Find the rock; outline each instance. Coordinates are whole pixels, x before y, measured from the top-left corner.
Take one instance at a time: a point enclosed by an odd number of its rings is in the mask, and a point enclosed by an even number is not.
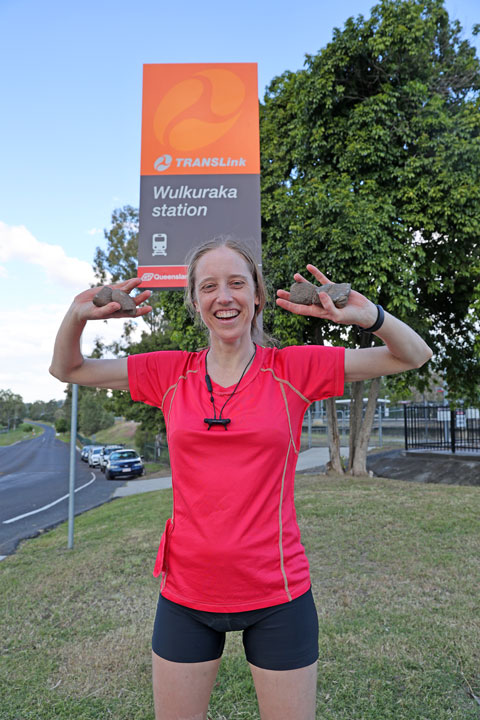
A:
[[[350,283],[330,283],[319,286],[318,287],[307,281],[302,282],[295,282],[290,289],[290,301],[295,303],[307,305],[314,304],[322,305],[318,296],[318,292],[326,292],[331,298],[337,308],[343,308],[347,303],[351,288]]]
[[[111,302],[116,302],[120,304],[121,308],[120,313],[130,317],[136,317],[137,307],[132,297],[122,290],[117,289],[113,289],[105,285],[93,298],[93,303],[98,307],[104,306]]]
[[[101,307],[107,304],[112,301],[112,289],[107,286],[103,286],[100,290],[93,298],[93,302],[97,307]]]

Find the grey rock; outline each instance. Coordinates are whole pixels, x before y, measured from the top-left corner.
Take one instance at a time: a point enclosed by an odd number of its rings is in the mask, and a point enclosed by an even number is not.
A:
[[[295,282],[290,289],[290,301],[298,304],[302,304],[306,305],[315,304],[321,305],[318,295],[319,292],[326,292],[331,298],[337,308],[343,308],[347,304],[351,288],[350,283],[330,283],[319,286],[318,287],[307,281],[302,282]]]
[[[121,308],[120,313],[129,317],[136,317],[137,307],[132,297],[123,291],[118,289],[113,289],[105,285],[93,298],[93,303],[98,307],[104,306],[111,302],[116,302],[120,304]]]
[[[107,304],[112,301],[112,290],[110,287],[104,286],[96,294],[93,299],[93,304],[99,307],[105,306]]]

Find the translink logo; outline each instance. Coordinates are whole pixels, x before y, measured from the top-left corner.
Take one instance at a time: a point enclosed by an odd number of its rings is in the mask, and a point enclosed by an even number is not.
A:
[[[246,167],[246,159],[242,157],[236,158],[226,157],[187,157],[185,158],[176,158],[173,162],[175,168],[188,168],[223,167],[227,168],[238,167]],[[168,169],[172,164],[172,157],[166,154],[157,158],[154,164],[154,169],[160,173]]]
[[[235,158],[227,157],[229,158],[217,157],[198,157],[194,158],[188,157],[190,158],[176,158],[176,165],[178,168],[183,167],[246,167],[246,160],[243,158]]]

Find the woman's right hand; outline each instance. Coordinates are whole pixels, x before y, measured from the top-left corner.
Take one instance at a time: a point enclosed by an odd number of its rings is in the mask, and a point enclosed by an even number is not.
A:
[[[62,381],[97,387],[124,390],[128,389],[128,375],[127,358],[99,359],[83,358],[80,347],[80,339],[87,320],[103,320],[114,318],[130,317],[121,310],[119,303],[113,302],[101,307],[93,305],[93,298],[100,289],[96,287],[84,291],[76,296],[61,324],[56,337],[50,373]],[[136,317],[144,316],[153,309],[149,306],[138,307],[150,297],[151,291],[147,290],[133,298],[137,306]],[[141,283],[141,278],[133,278],[126,281],[109,285],[114,289],[118,289],[128,293]]]
[[[104,306],[98,307],[93,304],[93,298],[99,291],[101,287],[94,287],[82,292],[75,297],[72,306],[72,310],[76,318],[81,321],[85,322],[89,320],[104,320],[112,318],[121,318],[132,317],[122,312],[119,302],[111,302]],[[137,306],[136,318],[145,315],[152,311],[152,306],[146,305],[139,307],[141,303],[146,301],[151,295],[151,290],[145,290],[132,298]],[[108,285],[108,287],[124,291],[128,294],[142,282],[141,278],[132,278],[128,280]]]

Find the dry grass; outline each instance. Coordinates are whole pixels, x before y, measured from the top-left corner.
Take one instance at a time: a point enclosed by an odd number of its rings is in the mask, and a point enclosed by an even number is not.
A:
[[[138,427],[139,423],[127,420],[121,420],[123,421],[118,421],[112,426],[96,433],[95,440],[98,444],[121,443],[130,444],[134,442],[135,433]]]

